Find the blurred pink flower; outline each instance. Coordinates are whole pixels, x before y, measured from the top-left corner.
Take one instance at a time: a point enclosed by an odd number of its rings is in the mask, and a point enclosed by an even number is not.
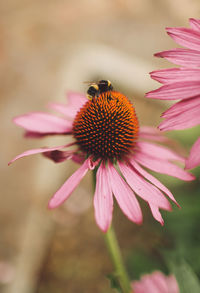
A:
[[[63,104],[53,103],[48,106],[53,109],[64,115],[64,118],[41,112],[37,112],[31,113],[14,118],[14,123],[26,129],[26,136],[37,137],[41,137],[45,135],[51,135],[60,134],[73,136],[73,141],[71,144],[48,148],[31,149],[15,157],[10,163],[20,158],[34,154],[41,153],[50,159],[57,163],[70,159],[81,164],[80,168],[72,174],[59,190],[51,198],[48,205],[50,209],[56,208],[64,202],[71,194],[86,174],[88,170],[93,170],[98,167],[96,175],[96,187],[94,197],[94,205],[96,221],[101,230],[105,232],[109,227],[112,219],[113,203],[113,194],[125,215],[132,221],[139,224],[142,222],[142,214],[140,206],[135,193],[147,202],[155,219],[163,225],[163,219],[158,209],[171,210],[171,206],[165,195],[178,205],[171,192],[159,181],[152,175],[147,172],[143,167],[150,169],[156,172],[173,176],[186,181],[194,180],[194,176],[188,173],[172,162],[185,163],[185,159],[164,146],[155,142],[163,143],[167,140],[158,130],[150,127],[142,127],[139,131],[139,126],[134,107],[125,96],[117,92],[111,91],[102,93],[99,97],[95,97],[91,100],[86,99],[84,95],[73,93],[68,93],[68,104]],[[70,146],[75,146],[74,150],[64,150]]]
[[[154,71],[150,73],[152,78],[163,84],[161,87],[146,94],[146,97],[150,98],[166,100],[180,100],[161,115],[165,119],[159,126],[159,130],[179,130],[189,128],[200,124],[200,20],[191,18],[189,21],[191,28],[166,28],[168,35],[179,44],[187,48],[178,48],[161,52],[154,54],[158,57],[164,58],[180,66],[179,68],[173,68]],[[200,164],[200,160],[199,156],[200,152],[199,138],[193,147],[189,158],[186,164],[186,168],[192,168]]]
[[[158,271],[156,271],[151,274],[149,274],[142,276],[141,280],[132,282],[132,287],[134,291],[134,293],[179,293],[179,287],[175,278],[173,275],[167,276],[166,276],[162,273]]]

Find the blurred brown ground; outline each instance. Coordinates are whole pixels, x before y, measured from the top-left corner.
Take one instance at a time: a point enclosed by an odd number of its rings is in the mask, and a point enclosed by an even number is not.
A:
[[[83,44],[91,48],[103,45],[112,50],[116,50],[129,58],[139,59],[152,65],[152,70],[159,66],[164,66],[164,62],[153,58],[154,52],[174,47],[174,43],[168,38],[164,31],[165,26],[185,26],[189,17],[199,17],[200,5],[198,0],[161,1],[157,0],[109,0],[96,1],[82,0],[67,1],[61,0],[36,1],[1,0],[0,5],[0,84],[1,138],[1,190],[0,223],[1,230],[0,243],[0,264],[5,265],[3,271],[7,273],[7,278],[0,275],[0,288],[6,292],[24,293],[35,292],[39,293],[86,292],[109,292],[109,284],[104,275],[110,273],[112,267],[103,242],[102,236],[95,223],[91,204],[92,200],[92,189],[89,175],[84,181],[65,206],[56,211],[46,211],[46,205],[49,198],[77,166],[69,162],[59,165],[55,165],[39,156],[34,156],[20,161],[8,168],[7,163],[11,158],[27,149],[42,146],[59,144],[63,139],[26,140],[22,138],[23,131],[11,123],[12,117],[31,111],[43,111],[48,101],[64,101],[66,89],[86,91],[86,87],[74,78],[69,79],[69,64],[73,67],[74,52],[80,49]],[[144,91],[129,90],[130,96],[136,95],[135,103],[141,124],[157,125],[164,106],[143,99],[145,91],[149,90],[144,82]],[[128,222],[116,208],[114,215],[123,248],[141,244],[146,226],[138,227]],[[126,90],[126,84],[116,84],[112,81],[118,90]],[[14,291],[14,282],[21,288],[30,288],[19,292]],[[105,77],[112,80],[112,69],[111,74]],[[130,81],[135,76],[126,76]],[[98,67],[95,74],[98,75]]]

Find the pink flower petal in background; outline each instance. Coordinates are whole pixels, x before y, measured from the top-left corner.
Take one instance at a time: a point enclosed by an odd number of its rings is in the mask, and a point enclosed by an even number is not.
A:
[[[101,163],[98,169],[96,179],[96,187],[94,197],[94,205],[96,222],[102,231],[105,232],[107,231],[110,225],[112,220],[113,204],[113,199],[111,186],[109,181],[107,171],[105,166],[104,163]]]
[[[14,123],[20,126],[29,131],[39,133],[68,133],[72,131],[72,122],[64,119],[60,117],[57,117],[48,113],[38,112],[34,112],[27,114],[16,117],[13,119]]]
[[[191,149],[189,157],[186,162],[186,169],[192,169],[198,166],[199,164],[200,166],[200,137],[199,137]]]
[[[193,81],[185,81],[177,82],[166,84],[157,89],[146,94],[146,97],[149,98],[159,99],[166,100],[186,99],[199,95],[200,95],[200,85],[199,81],[195,81],[191,80]]]
[[[156,271],[155,272],[145,275],[141,277],[141,280],[132,282],[132,286],[134,293],[179,293],[179,287],[177,282],[174,276],[173,275],[167,276],[165,276],[162,272]]]
[[[108,174],[112,190],[115,197],[120,207],[124,213],[128,218],[130,220],[139,224],[142,223],[142,212],[139,204],[133,192],[130,188],[115,169],[112,165],[111,162],[108,166]]]
[[[180,100],[161,115],[164,119],[159,126],[159,130],[181,130],[193,127],[200,124],[200,48],[200,20],[191,18],[189,20],[191,28],[167,28],[167,32],[178,44],[187,47],[185,48],[180,48],[157,53],[155,56],[164,58],[177,64],[183,66],[180,68],[174,68],[155,71],[151,72],[151,77],[164,85],[157,89],[146,94],[147,98],[170,100]],[[189,158],[186,163],[186,168],[188,169],[200,165],[199,154],[200,151],[197,140],[192,149]]]
[[[176,115],[184,113],[186,113],[196,107],[199,109],[200,105],[200,96],[196,97],[191,99],[183,100],[177,103],[172,106],[167,110],[163,113],[161,117],[165,118],[176,117]]]
[[[176,43],[180,45],[188,48],[193,50],[197,50],[200,51],[200,32],[196,30],[194,30],[190,28],[166,28],[167,32],[170,36]]]
[[[150,73],[151,78],[158,81],[159,82],[165,84],[173,82],[176,80],[176,82],[185,81],[195,80],[199,80],[200,73],[200,69],[192,68],[193,69],[187,68],[168,68],[170,69],[157,70]]]
[[[190,18],[189,21],[191,28],[195,30],[200,31],[200,20],[194,19],[195,18]]]
[[[168,119],[161,122],[159,126],[159,129],[163,131],[176,130],[180,130],[190,128],[200,124],[200,107],[196,106],[195,105],[192,109],[185,111],[187,112],[182,112],[171,117],[174,119]]]
[[[190,67],[197,68],[200,66],[200,60],[199,51],[193,50],[184,49],[180,48],[176,48],[178,49],[174,49],[156,53],[154,56],[164,58],[173,63],[179,65],[186,67]],[[168,70],[167,68],[166,70]]]

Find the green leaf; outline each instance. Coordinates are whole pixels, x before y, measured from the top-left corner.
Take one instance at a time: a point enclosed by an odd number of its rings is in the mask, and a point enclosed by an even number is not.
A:
[[[196,275],[188,263],[185,262],[187,261],[181,260],[177,261],[173,260],[168,260],[168,263],[171,273],[173,273],[175,276],[179,285],[180,291],[180,293],[200,293],[200,283],[197,276]]]
[[[110,285],[112,289],[116,289],[119,293],[123,293],[120,287],[117,276],[113,273],[114,274],[108,274],[107,277],[110,281]]]

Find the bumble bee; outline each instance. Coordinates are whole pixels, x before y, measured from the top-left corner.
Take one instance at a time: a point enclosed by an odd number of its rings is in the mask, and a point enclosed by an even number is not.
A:
[[[89,82],[89,86],[90,85],[87,92],[87,98],[90,99],[94,98],[95,97],[99,97],[100,94],[104,92],[111,91],[113,90],[113,87],[110,81],[108,80],[101,80],[97,82]]]

